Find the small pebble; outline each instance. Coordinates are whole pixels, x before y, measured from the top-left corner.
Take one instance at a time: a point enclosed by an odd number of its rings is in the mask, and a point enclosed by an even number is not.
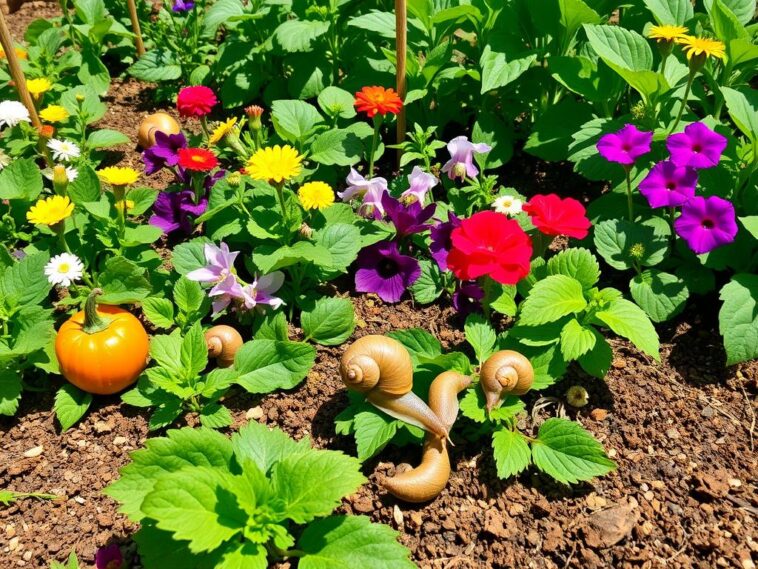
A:
[[[43,452],[44,448],[41,444],[28,450],[23,453],[23,456],[27,458],[32,458],[40,456]]]

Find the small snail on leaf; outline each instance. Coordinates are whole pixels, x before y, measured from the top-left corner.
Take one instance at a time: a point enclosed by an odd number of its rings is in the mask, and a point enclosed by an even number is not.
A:
[[[174,118],[166,113],[160,112],[146,116],[142,121],[139,127],[138,134],[139,145],[144,149],[149,148],[155,144],[155,133],[159,131],[167,135],[178,134],[181,130],[180,126]]]
[[[509,394],[522,395],[529,391],[534,379],[534,370],[528,358],[517,352],[510,350],[503,350],[495,353],[489,357],[481,367],[480,376],[480,384],[485,395],[487,412],[491,412],[499,403],[503,397]]]
[[[391,338],[378,335],[368,335],[357,340],[344,352],[340,364],[340,374],[347,387],[358,392],[365,393],[368,401],[381,410],[393,417],[419,427],[444,439],[448,438],[448,428],[426,403],[411,390],[413,381],[413,367],[409,353],[401,343]]]
[[[238,350],[244,343],[241,335],[235,328],[225,325],[215,325],[205,332],[205,338],[208,350],[209,357],[216,358],[219,367],[229,367],[233,365],[235,356]]]

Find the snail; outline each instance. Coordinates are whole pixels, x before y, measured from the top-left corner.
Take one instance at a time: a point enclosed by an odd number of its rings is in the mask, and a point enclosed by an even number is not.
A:
[[[533,368],[528,358],[517,352],[510,350],[503,350],[495,353],[489,357],[481,367],[480,376],[480,382],[486,398],[486,408],[488,412],[492,411],[504,396],[508,394],[523,395],[531,388],[534,378]]]
[[[180,126],[176,120],[171,116],[162,112],[158,112],[145,117],[142,121],[139,127],[138,136],[139,145],[144,149],[149,148],[155,144],[155,133],[159,131],[168,135],[177,134],[181,131]]]
[[[430,432],[444,439],[448,438],[448,428],[420,397],[412,392],[413,368],[409,353],[401,343],[391,338],[377,335],[368,335],[357,340],[344,352],[340,364],[340,373],[343,381],[348,388],[365,394],[368,401],[389,415]]]
[[[433,433],[426,432],[421,462],[419,466],[390,478],[384,478],[380,482],[389,493],[404,501],[416,503],[425,502],[435,498],[445,487],[449,479],[451,470],[447,447],[447,440]],[[430,386],[429,397],[429,407],[440,419],[448,431],[452,428],[458,413],[458,394],[470,385],[472,378],[453,371],[447,371],[438,375]]]
[[[205,338],[209,356],[215,358],[219,367],[229,367],[233,365],[236,352],[243,344],[243,340],[240,334],[235,328],[225,325],[215,325],[205,332]]]

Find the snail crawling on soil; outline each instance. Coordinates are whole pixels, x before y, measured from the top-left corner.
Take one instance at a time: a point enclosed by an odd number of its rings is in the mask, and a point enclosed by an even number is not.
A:
[[[171,116],[166,113],[158,112],[145,117],[142,121],[139,127],[138,134],[139,145],[144,149],[149,148],[155,144],[155,136],[156,132],[162,132],[167,135],[178,134],[181,130],[179,123]]]
[[[486,398],[486,408],[489,413],[496,407],[503,397],[509,394],[523,395],[530,390],[534,380],[534,373],[533,368],[528,358],[517,352],[510,350],[503,350],[497,352],[489,357],[482,366],[480,373],[480,383]]]
[[[207,330],[204,335],[208,350],[209,357],[216,358],[219,367],[229,367],[233,365],[235,356],[238,350],[244,343],[241,335],[235,328],[225,325],[216,325]]]

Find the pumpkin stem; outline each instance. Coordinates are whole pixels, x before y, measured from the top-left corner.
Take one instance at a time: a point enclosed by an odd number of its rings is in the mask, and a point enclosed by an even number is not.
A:
[[[83,331],[89,334],[97,333],[107,328],[109,324],[109,321],[100,317],[97,312],[97,297],[103,294],[103,290],[100,288],[95,288],[90,293],[86,301],[84,309],[85,316],[83,328]]]

